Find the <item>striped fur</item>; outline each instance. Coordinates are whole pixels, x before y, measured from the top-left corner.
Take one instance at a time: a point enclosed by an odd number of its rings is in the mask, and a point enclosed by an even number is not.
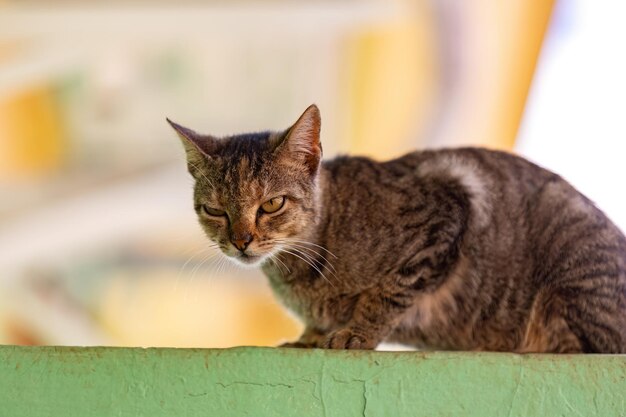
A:
[[[195,203],[202,227],[226,254],[246,263],[261,265],[279,299],[302,319],[307,327],[301,339],[290,346],[371,349],[383,341],[395,341],[426,349],[475,350],[523,352],[626,352],[626,238],[599,209],[560,177],[521,158],[505,153],[473,148],[415,152],[385,163],[358,157],[341,157],[321,163],[318,108],[309,108],[295,126],[283,133],[264,133],[216,139],[177,129],[186,143],[191,174],[196,178]],[[234,229],[249,231],[253,239],[248,250],[254,261],[245,262],[230,241]],[[275,215],[259,214],[258,207],[269,198],[287,195],[286,206]],[[204,204],[218,205],[229,214],[222,219],[209,218],[201,212]]]

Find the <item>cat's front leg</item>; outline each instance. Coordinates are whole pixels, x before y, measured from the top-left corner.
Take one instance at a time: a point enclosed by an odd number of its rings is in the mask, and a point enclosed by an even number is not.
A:
[[[313,348],[322,347],[324,342],[326,338],[326,334],[320,330],[312,326],[307,326],[305,330],[301,336],[297,341],[293,342],[288,342],[280,345],[279,347],[296,348]]]
[[[321,347],[333,349],[374,349],[397,327],[410,303],[403,294],[389,294],[378,288],[363,293],[357,302],[352,316],[348,323],[343,327],[332,332],[327,337]]]

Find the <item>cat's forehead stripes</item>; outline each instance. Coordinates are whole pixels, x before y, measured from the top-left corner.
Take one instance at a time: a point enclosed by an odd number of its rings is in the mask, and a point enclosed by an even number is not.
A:
[[[238,183],[243,180],[255,177],[259,177],[262,173],[270,149],[268,139],[271,133],[267,132],[260,133],[239,135],[224,139],[224,145],[216,157],[221,160],[221,169],[219,174],[226,182],[233,183]]]
[[[301,198],[305,193],[305,185],[299,183],[297,179],[301,176],[301,172],[290,172],[290,168],[283,166],[279,168],[273,154],[275,143],[272,142],[282,137],[283,133],[266,132],[250,135],[235,136],[226,140],[227,145],[223,148],[224,156],[220,162],[217,174],[217,180],[224,184],[233,198],[242,199],[252,196],[256,198],[273,197],[281,191],[288,190],[296,197]]]

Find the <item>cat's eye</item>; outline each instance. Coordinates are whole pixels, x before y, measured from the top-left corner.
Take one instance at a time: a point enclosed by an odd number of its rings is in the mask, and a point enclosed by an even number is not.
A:
[[[218,217],[223,216],[225,215],[225,211],[213,208],[206,205],[203,205],[203,211],[210,216]]]
[[[279,196],[281,197],[276,197],[269,200],[262,204],[261,207],[262,212],[267,213],[272,213],[276,212],[282,208],[284,204],[285,200],[285,196]]]

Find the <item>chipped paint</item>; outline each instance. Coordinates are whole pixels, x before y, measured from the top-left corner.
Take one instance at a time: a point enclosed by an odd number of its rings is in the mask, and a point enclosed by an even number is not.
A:
[[[626,415],[626,355],[522,355],[490,353],[333,351],[259,348],[242,348],[219,350],[183,349],[73,348],[0,346],[0,415],[26,417],[59,415],[70,417],[129,416],[256,416],[342,417],[403,416],[511,416],[548,415],[553,416]]]

